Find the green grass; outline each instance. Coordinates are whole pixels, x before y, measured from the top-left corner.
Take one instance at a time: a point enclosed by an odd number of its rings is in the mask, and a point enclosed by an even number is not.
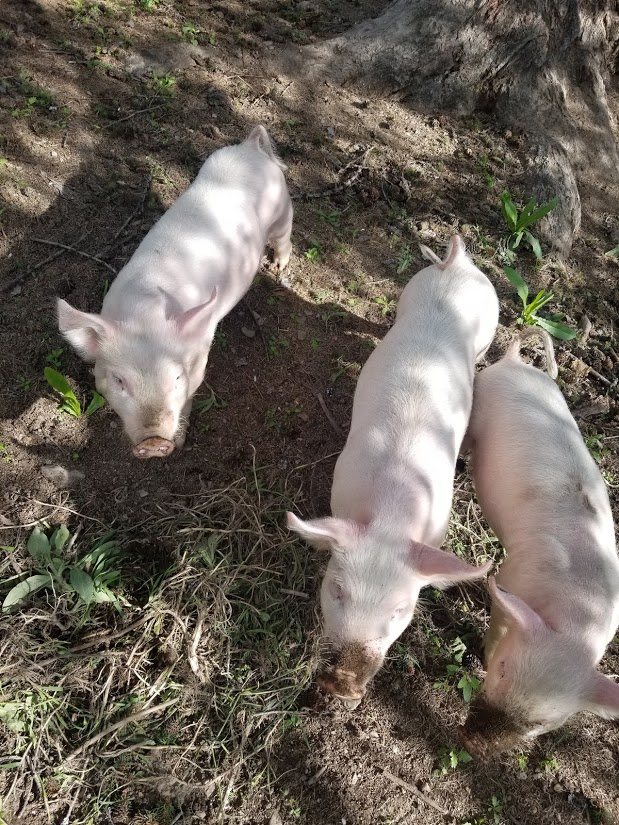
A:
[[[51,819],[59,821],[74,801],[71,825],[93,825],[124,811],[132,822],[136,813],[144,816],[143,794],[161,793],[177,800],[197,792],[211,822],[255,783],[268,783],[273,776],[268,754],[287,730],[302,723],[297,701],[310,682],[316,654],[313,600],[302,597],[316,573],[307,569],[311,557],[283,525],[285,511],[295,504],[285,493],[274,489],[266,474],[253,468],[247,478],[185,501],[171,499],[163,516],[115,533],[120,552],[111,568],[121,577],[111,586],[119,605],[86,603],[79,593],[69,592],[71,575],[62,574],[63,586],[43,588],[0,618],[0,766],[10,792],[3,804],[15,808],[30,776],[43,791]],[[94,550],[99,532],[81,534],[72,546],[63,526],[54,533],[41,532],[29,550],[21,540],[3,551],[0,588],[4,599],[17,580],[50,569],[48,554],[66,565],[94,571],[82,563]],[[147,552],[155,543],[169,560],[167,568],[153,567]],[[179,811],[176,802],[168,802],[172,821]]]
[[[529,302],[529,286],[515,269],[505,265],[504,273],[517,292],[522,302],[522,312],[516,323],[527,326],[537,325],[556,338],[563,340],[571,340],[577,336],[577,332],[566,324],[562,323],[563,313],[556,313],[546,316],[539,315],[540,310],[556,297],[552,291],[547,292],[543,289]]]
[[[90,416],[102,407],[105,403],[105,399],[97,392],[93,390],[91,400],[84,408],[75,394],[66,378],[56,370],[50,367],[45,367],[44,372],[46,380],[51,387],[62,396],[62,401],[59,407],[60,411],[77,418],[83,415]]]

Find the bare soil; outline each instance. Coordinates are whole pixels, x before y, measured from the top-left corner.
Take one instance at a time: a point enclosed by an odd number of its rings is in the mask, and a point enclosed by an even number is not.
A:
[[[383,99],[360,98],[353,89],[314,85],[272,70],[281,49],[332,34],[378,12],[382,4],[337,0],[321,3],[294,0],[119,2],[5,0],[0,7],[0,291],[0,452],[0,542],[14,547],[4,578],[26,568],[25,540],[37,520],[111,527],[142,538],[125,564],[125,584],[166,571],[174,539],[160,538],[153,525],[175,504],[191,508],[195,498],[244,478],[275,486],[283,480],[301,515],[324,515],[328,510],[331,473],[347,432],[356,377],[370,350],[389,328],[401,286],[421,267],[420,241],[439,252],[456,230],[496,286],[501,302],[501,327],[487,362],[499,356],[519,313],[518,297],[502,273],[497,251],[505,234],[498,196],[505,189],[523,201],[523,134],[500,131],[488,120],[429,117]],[[221,789],[212,797],[130,787],[93,822],[122,824],[222,821],[243,823],[296,822],[323,825],[391,823],[552,823],[619,822],[619,725],[586,714],[534,744],[520,762],[511,753],[486,766],[472,761],[441,773],[441,750],[454,748],[454,730],[467,712],[460,690],[437,687],[450,660],[444,647],[460,636],[472,652],[469,667],[477,673],[488,600],[481,586],[429,597],[360,707],[352,713],[311,687],[299,700],[297,722],[241,766],[245,790],[231,795],[222,814]],[[165,461],[135,461],[116,415],[107,408],[78,420],[62,413],[42,373],[53,361],[87,403],[94,387],[90,369],[59,337],[53,310],[56,295],[87,311],[98,312],[106,285],[130,256],[148,229],[191,181],[206,156],[220,146],[241,140],[255,124],[264,122],[288,167],[287,178],[296,204],[290,269],[277,280],[265,263],[246,299],[221,323],[184,450]],[[608,480],[615,515],[619,514],[619,421],[617,415],[619,272],[617,258],[604,254],[619,242],[619,216],[586,210],[582,230],[565,266],[520,255],[516,266],[534,289],[553,289],[552,308],[577,327],[585,314],[593,325],[587,342],[557,342],[560,384]],[[474,558],[486,545],[465,464],[458,475],[452,541]],[[1,777],[7,822],[44,823],[47,816],[40,791],[27,792],[22,818],[15,817],[24,788],[13,788],[9,769]],[[306,632],[315,635],[320,560],[309,556],[307,574]],[[49,785],[50,821],[81,822],[79,805],[66,820],[65,796]],[[49,464],[84,474],[73,486],[59,486],[40,470]],[[602,664],[606,674],[619,673],[619,641],[613,641]],[[447,813],[441,813],[389,777],[389,773],[413,785]]]

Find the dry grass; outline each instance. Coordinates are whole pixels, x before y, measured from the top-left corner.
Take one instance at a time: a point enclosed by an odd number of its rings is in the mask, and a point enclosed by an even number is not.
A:
[[[297,704],[310,679],[315,646],[313,598],[308,599],[308,556],[285,529],[282,515],[293,503],[283,494],[264,489],[255,469],[251,477],[196,497],[190,504],[172,503],[161,518],[149,520],[116,537],[122,546],[123,606],[99,605],[88,609],[72,595],[54,595],[51,590],[15,615],[4,615],[0,621],[5,640],[2,651],[0,717],[4,721],[0,765],[11,780],[3,802],[8,812],[23,814],[32,800],[43,800],[49,813],[75,825],[95,821],[113,806],[116,822],[133,821],[133,802],[154,791],[159,798],[185,802],[219,816],[249,782],[270,781],[269,751],[281,732],[298,723]],[[169,566],[144,578],[153,544],[169,556]],[[12,557],[14,570],[25,570],[25,554],[18,547]],[[94,536],[81,535],[70,552],[82,552]],[[176,809],[173,804],[167,811],[157,808],[157,822],[165,823]]]

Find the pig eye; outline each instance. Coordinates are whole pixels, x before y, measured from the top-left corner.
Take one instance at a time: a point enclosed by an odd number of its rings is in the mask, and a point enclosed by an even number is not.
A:
[[[335,579],[331,581],[330,590],[332,597],[338,601],[342,601],[344,596],[344,589],[341,581]]]
[[[392,615],[392,620],[398,618],[399,618],[403,615],[405,610],[405,606],[403,605],[395,609]]]
[[[119,389],[124,390],[125,386],[123,381],[121,377],[115,374],[112,374],[112,377],[115,384],[116,384]]]

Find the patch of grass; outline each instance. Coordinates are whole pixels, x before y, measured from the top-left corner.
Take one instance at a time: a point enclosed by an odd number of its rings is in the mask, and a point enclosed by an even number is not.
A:
[[[176,89],[175,89],[177,81],[176,77],[170,73],[162,74],[153,73],[150,82],[150,87],[155,98],[160,100],[165,101],[174,96]]]
[[[74,417],[79,418],[82,414],[89,416],[105,405],[105,400],[98,392],[93,391],[91,400],[87,406],[83,408],[67,380],[63,375],[56,370],[47,366],[44,370],[45,377],[49,385],[62,396],[62,402],[59,408],[61,412],[64,412]]]
[[[522,312],[516,323],[523,325],[537,325],[556,338],[564,340],[571,340],[577,336],[577,332],[562,322],[563,314],[558,313],[548,316],[539,316],[539,311],[556,297],[553,292],[547,292],[542,288],[530,302],[528,302],[529,290],[528,285],[515,269],[505,265],[504,273],[517,292],[522,302]]]
[[[527,229],[551,212],[558,205],[558,199],[554,198],[546,204],[538,206],[535,198],[530,199],[519,212],[508,191],[504,191],[500,197],[502,214],[510,232],[507,242],[507,249],[506,256],[508,260],[513,261],[517,250],[523,239],[529,246],[538,260],[544,258],[538,239]]]
[[[4,442],[0,442],[0,458],[6,463],[10,463],[13,461],[12,457],[9,452],[8,448]]]
[[[401,277],[411,266],[414,260],[414,257],[409,246],[407,244],[403,244],[400,249],[396,263],[396,274]]]
[[[119,818],[147,793],[156,811],[171,799],[195,795],[211,823],[251,787],[253,777],[272,781],[270,751],[288,729],[304,724],[298,701],[310,683],[317,653],[313,599],[302,597],[315,574],[310,553],[285,527],[284,513],[296,506],[268,469],[249,467],[246,478],[186,500],[172,496],[164,515],[151,517],[115,536],[124,553],[116,567],[123,573],[122,614],[109,605],[92,605],[89,612],[76,594],[43,589],[15,615],[0,615],[3,660],[0,692],[0,767],[14,793],[3,801],[15,811],[29,777],[38,777],[37,787],[44,787],[53,822],[62,818],[70,804],[77,802],[70,820],[81,825]],[[15,576],[4,584],[9,589],[34,560],[20,543],[9,558]],[[67,553],[68,539],[61,553],[49,552],[87,571],[81,552]],[[149,563],[153,546],[169,561],[167,569]],[[93,538],[81,533],[79,547],[93,548]],[[47,537],[51,547],[57,542],[53,534]],[[72,584],[65,574],[63,588]],[[48,565],[35,563],[48,574]]]
[[[556,772],[559,768],[559,764],[556,758],[553,754],[546,754],[540,761],[539,765],[540,769],[548,773]]]
[[[495,825],[501,825],[503,822],[503,801],[495,795],[492,795],[487,808],[491,823]]]

